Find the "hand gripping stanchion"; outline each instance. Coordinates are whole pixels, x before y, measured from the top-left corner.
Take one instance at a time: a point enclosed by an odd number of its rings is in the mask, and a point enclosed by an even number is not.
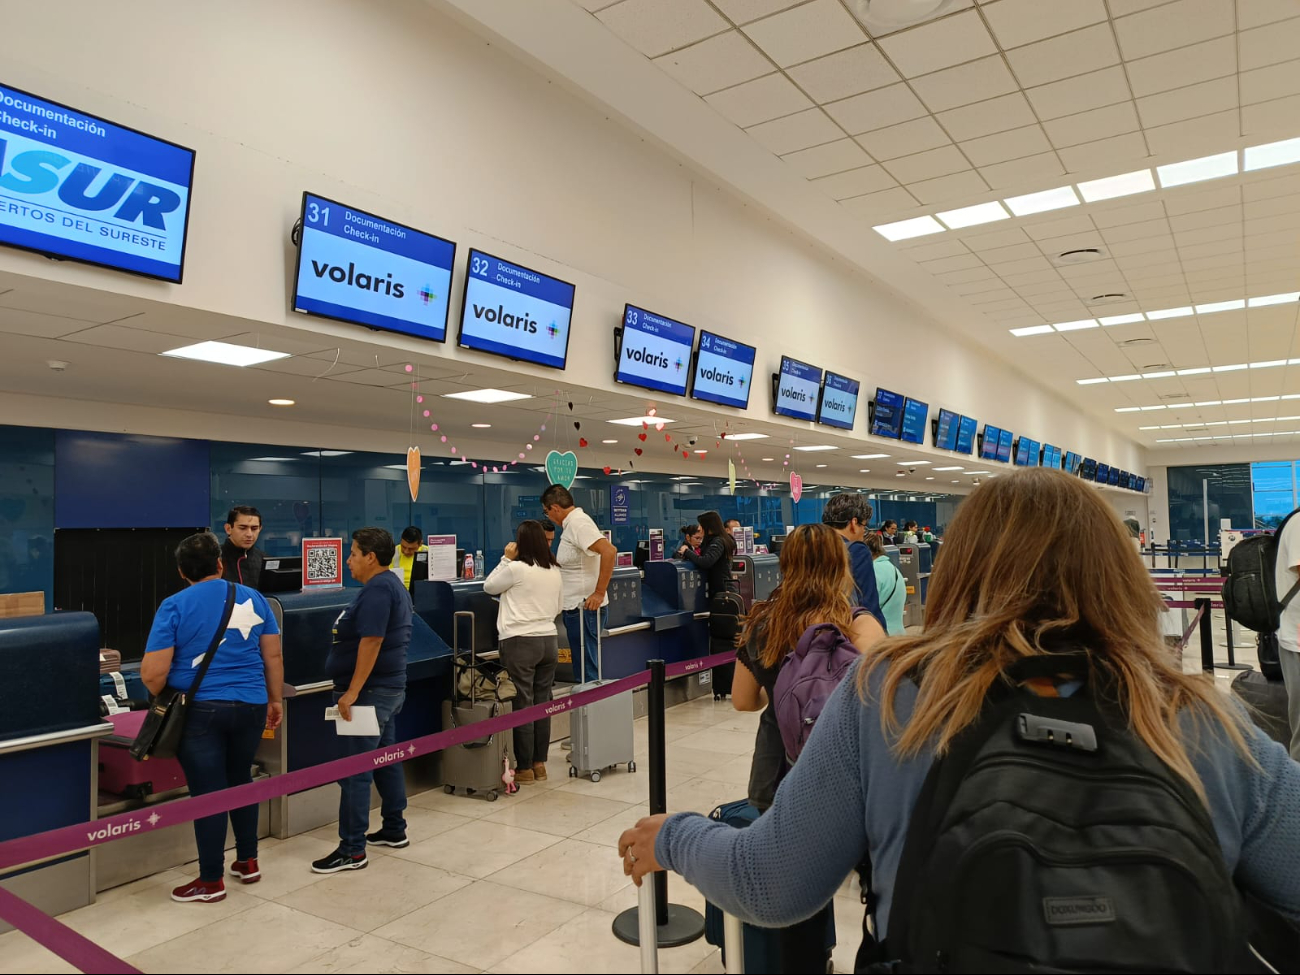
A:
[[[743,925],[740,919],[730,914],[723,913],[724,939],[725,972],[741,975],[745,972],[744,961],[744,948]]]
[[[665,710],[665,664],[663,660],[648,661],[650,675],[648,690],[649,759],[649,811],[652,816],[667,812]],[[654,906],[656,943],[658,947],[677,947],[697,940],[704,935],[704,919],[700,913],[684,906],[668,903],[667,872],[659,871],[653,874]],[[623,942],[635,945],[642,944],[641,907],[626,910],[615,918],[612,932]],[[643,904],[646,886],[643,882],[642,888]]]
[[[655,919],[655,894],[653,884],[643,882],[638,892],[638,908],[632,910],[637,914],[640,952],[641,952],[641,972],[645,975],[658,975],[658,949]]]

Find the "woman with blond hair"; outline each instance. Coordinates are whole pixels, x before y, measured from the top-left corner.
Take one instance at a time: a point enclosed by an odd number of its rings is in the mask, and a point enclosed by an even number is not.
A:
[[[728,829],[696,815],[648,817],[619,838],[625,871],[638,882],[656,868],[677,870],[712,902],[750,922],[779,927],[809,916],[827,904],[851,869],[870,853],[874,930],[886,943],[869,961],[900,961],[914,971],[1115,971],[1243,971],[1246,925],[1233,886],[1288,921],[1300,921],[1300,765],[1244,718],[1208,677],[1184,674],[1161,642],[1157,621],[1163,604],[1117,516],[1097,491],[1059,472],[1032,469],[987,483],[963,502],[946,535],[945,556],[932,577],[924,631],[879,643],[833,694],[770,810],[746,830]],[[943,818],[976,788],[1005,796],[992,818]],[[1148,845],[1157,829],[1177,856],[1119,849],[1116,840],[1139,828]],[[1013,830],[1030,813],[1057,845],[1076,852],[1074,858],[1044,854],[1042,836]],[[984,779],[968,760],[992,748],[1000,761]],[[916,846],[959,827],[967,828],[964,844]],[[1155,923],[1172,905],[1185,912],[1175,930]],[[1150,808],[1164,813],[1137,826],[1115,823]],[[996,871],[975,855],[985,850],[1006,856]],[[925,958],[917,946],[932,946],[935,931],[951,939]],[[1074,775],[1071,789],[1042,793],[1067,773]],[[1060,719],[1077,713],[1097,715],[1091,724]],[[1131,759],[1116,772],[1116,756]]]

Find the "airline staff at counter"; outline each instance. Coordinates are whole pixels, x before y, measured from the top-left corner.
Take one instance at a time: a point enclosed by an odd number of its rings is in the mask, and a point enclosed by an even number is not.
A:
[[[253,589],[259,588],[261,574],[266,554],[255,546],[262,527],[262,516],[257,508],[247,505],[236,505],[229,510],[224,527],[227,537],[221,548],[221,557],[224,568],[223,575],[226,580],[247,586]]]

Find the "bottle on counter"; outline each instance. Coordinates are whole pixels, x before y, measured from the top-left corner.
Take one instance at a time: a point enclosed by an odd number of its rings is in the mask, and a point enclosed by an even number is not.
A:
[[[475,580],[484,578],[484,556],[482,550],[476,550],[473,558],[474,576]]]
[[[462,578],[466,580],[473,580],[475,571],[474,564],[474,557],[467,552],[463,559]]]

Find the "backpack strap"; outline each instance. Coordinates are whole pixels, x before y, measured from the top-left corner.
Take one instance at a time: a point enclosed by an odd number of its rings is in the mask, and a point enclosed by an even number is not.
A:
[[[1279,602],[1279,614],[1285,611],[1288,606],[1300,591],[1300,577],[1296,582]]]

